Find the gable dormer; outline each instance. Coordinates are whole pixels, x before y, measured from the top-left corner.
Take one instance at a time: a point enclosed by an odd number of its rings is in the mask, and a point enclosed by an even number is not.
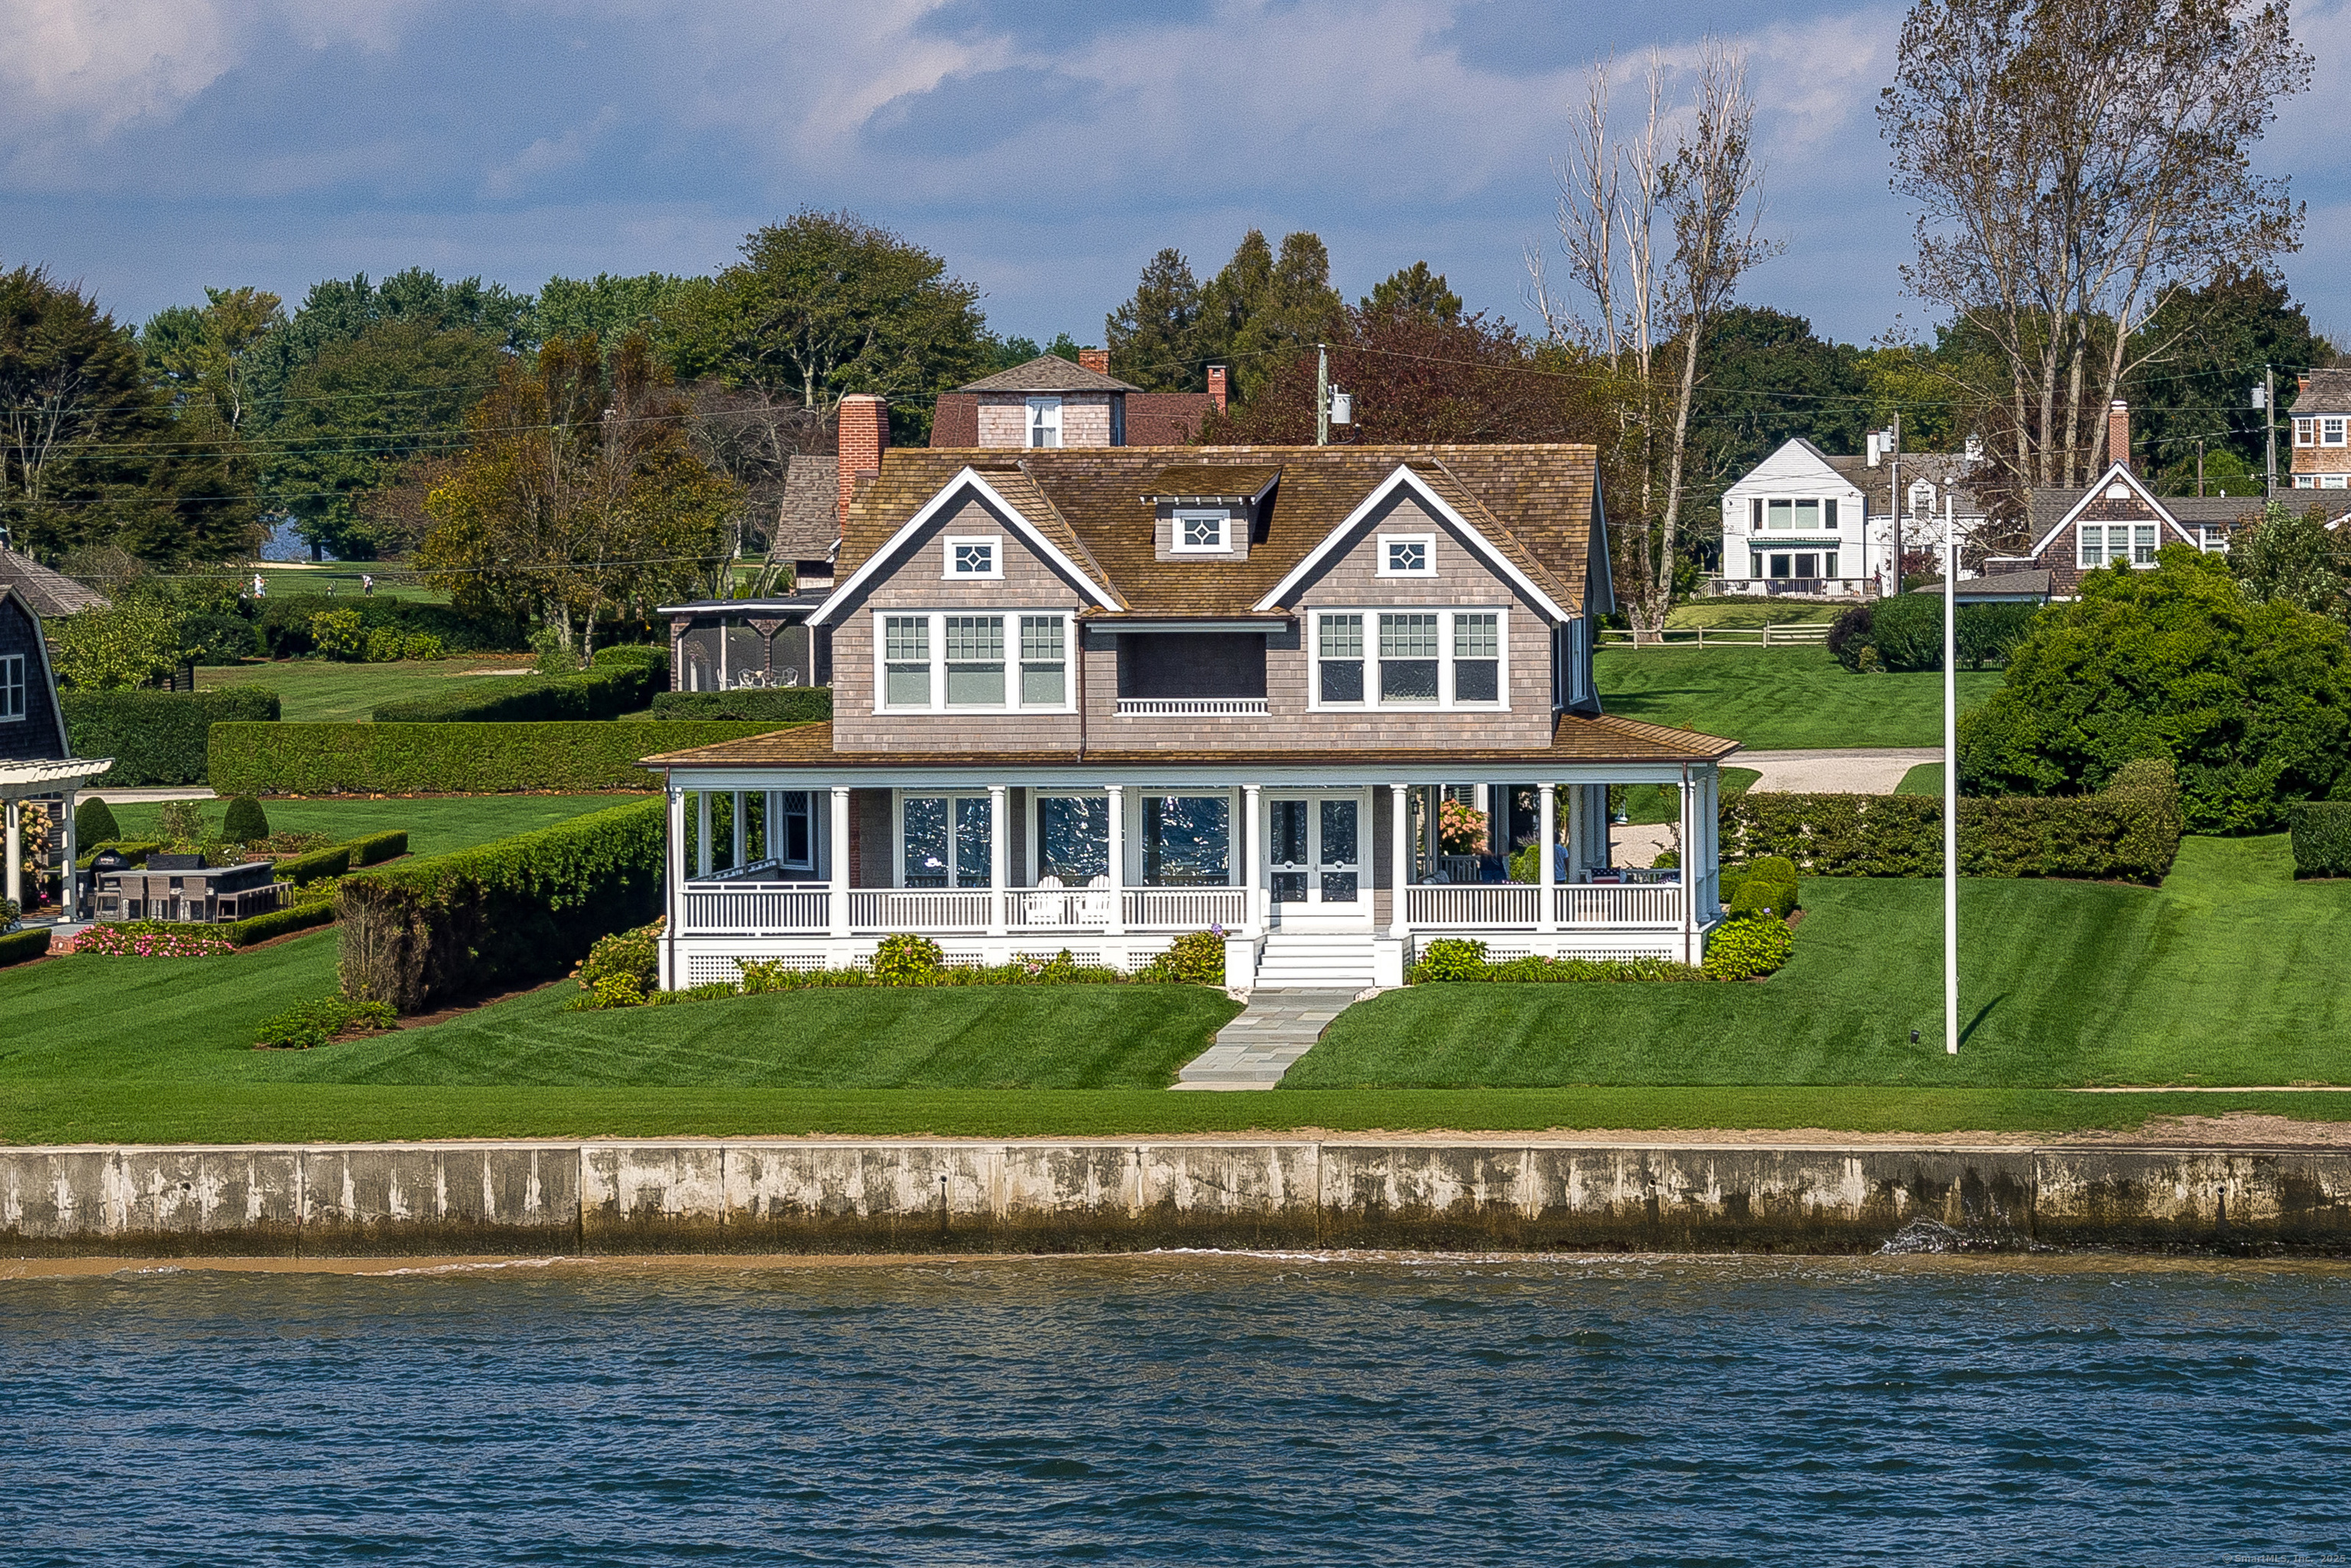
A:
[[[1281,472],[1280,465],[1239,465],[1186,464],[1164,468],[1140,500],[1154,509],[1154,552],[1157,561],[1240,561],[1248,559],[1251,543],[1262,538],[1270,501]]]

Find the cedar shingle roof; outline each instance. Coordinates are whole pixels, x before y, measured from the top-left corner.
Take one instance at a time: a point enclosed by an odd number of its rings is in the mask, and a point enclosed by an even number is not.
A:
[[[1152,768],[1219,766],[1259,768],[1288,766],[1441,768],[1450,763],[1668,762],[1718,760],[1740,749],[1738,742],[1611,716],[1587,716],[1563,714],[1557,718],[1551,747],[1489,747],[1453,746],[1419,749],[1375,747],[1280,750],[1088,752],[1035,750],[1004,753],[937,753],[835,752],[831,721],[815,722],[702,747],[652,756],[641,760],[645,768],[779,768],[880,769],[895,768],[1093,766]]]
[[[814,559],[828,557],[838,537],[838,459],[836,455],[796,455],[789,458],[772,553],[780,559]]]
[[[46,621],[69,616],[86,609],[106,609],[110,601],[102,594],[34,560],[31,557],[0,544],[0,584],[15,589],[36,615]]]
[[[954,389],[964,393],[998,392],[1044,393],[1085,392],[1133,392],[1139,390],[1124,382],[1048,353],[1022,364]]]
[[[1547,591],[1572,610],[1583,602],[1596,506],[1596,450],[1588,444],[1165,448],[1122,447],[1008,450],[893,448],[884,454],[881,475],[852,501],[837,566],[844,578],[858,569],[967,465],[1001,490],[1005,476],[1023,476],[1065,523],[1113,591],[1138,614],[1228,615],[1248,612],[1401,465],[1408,465]],[[1146,501],[1165,470],[1176,465],[1194,470],[1230,467],[1237,481],[1279,467],[1280,477],[1245,560],[1155,559],[1155,508]]]
[[[1235,496],[1250,498],[1281,474],[1279,465],[1214,465],[1185,462],[1165,467],[1153,480],[1144,494],[1157,499],[1178,499],[1214,496]]]
[[[2290,412],[2301,415],[2351,413],[2351,369],[2314,369],[2306,373]]]

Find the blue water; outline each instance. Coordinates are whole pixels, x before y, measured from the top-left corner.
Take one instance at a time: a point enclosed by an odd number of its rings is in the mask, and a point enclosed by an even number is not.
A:
[[[1164,1255],[1128,1260],[778,1267],[564,1263],[358,1276],[172,1271],[0,1281],[0,1559],[9,1563],[2178,1563],[2343,1561],[2351,1521],[2351,1272],[2328,1267],[1906,1260],[1822,1263],[1750,1260],[1244,1259]]]

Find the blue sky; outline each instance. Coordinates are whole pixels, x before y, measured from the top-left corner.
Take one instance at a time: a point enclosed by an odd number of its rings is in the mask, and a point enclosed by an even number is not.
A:
[[[133,321],[214,285],[254,283],[297,299],[312,279],[418,265],[533,289],[549,274],[713,270],[750,229],[806,204],[851,207],[946,256],[1003,333],[1092,341],[1151,253],[1176,244],[1206,277],[1249,227],[1317,230],[1350,297],[1417,258],[1445,272],[1471,305],[1525,321],[1523,250],[1550,235],[1554,160],[1593,57],[1613,52],[1628,71],[1651,47],[1686,63],[1709,28],[1746,47],[1768,174],[1766,226],[1787,248],[1752,278],[1744,298],[1807,314],[1823,334],[1864,341],[1922,312],[1899,288],[1911,218],[1889,187],[1871,105],[1891,69],[1899,5],[1603,4],[1589,0],[1425,0],[1343,5],[1307,0],[0,0],[0,263],[45,262]],[[2319,89],[2293,104],[2261,155],[2311,205],[2306,245],[2286,274],[2319,324],[2351,337],[2351,277],[2324,260],[2351,246],[2351,167],[2325,125],[2351,54],[2351,0],[2297,6],[2298,29],[2319,60]]]

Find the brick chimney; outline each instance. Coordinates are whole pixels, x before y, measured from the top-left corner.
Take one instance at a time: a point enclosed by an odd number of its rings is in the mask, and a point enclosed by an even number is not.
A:
[[[885,399],[871,394],[848,394],[842,398],[838,415],[838,491],[837,521],[843,524],[861,477],[879,475],[883,453],[888,444],[888,406]]]
[[[2121,463],[2126,467],[2132,467],[2129,405],[2126,401],[2116,400],[2111,403],[2107,415],[2107,441],[2110,463]]]
[[[1216,410],[1221,414],[1227,411],[1228,396],[1228,368],[1222,365],[1209,365],[1207,371],[1208,394],[1213,401]]]
[[[1083,348],[1079,350],[1078,362],[1082,369],[1105,376],[1109,375],[1109,355],[1106,348]]]

